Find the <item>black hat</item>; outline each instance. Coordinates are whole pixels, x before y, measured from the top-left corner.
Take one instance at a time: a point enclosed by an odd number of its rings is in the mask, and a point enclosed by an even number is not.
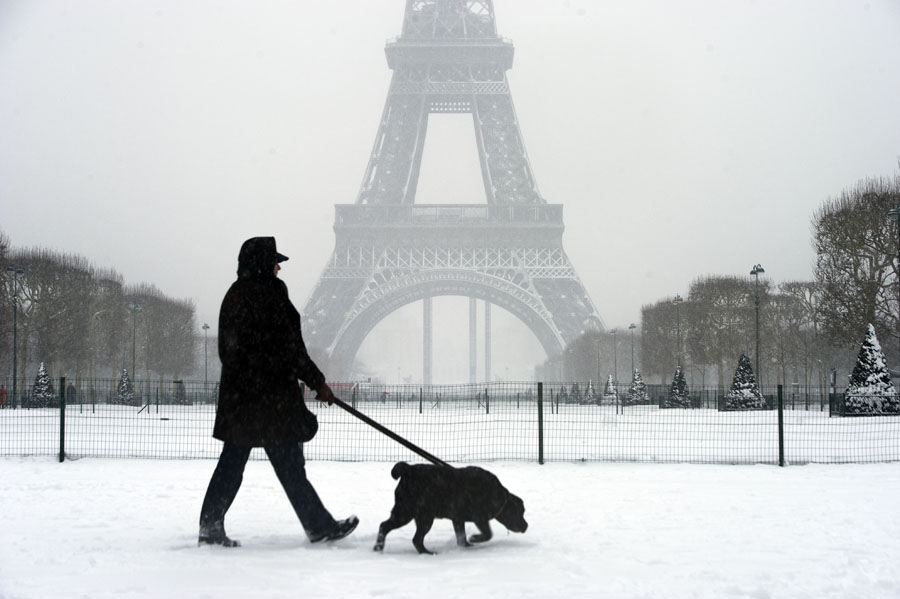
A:
[[[265,270],[278,263],[288,260],[287,256],[277,252],[275,238],[273,237],[256,237],[246,240],[241,246],[238,259],[240,269],[241,266]]]

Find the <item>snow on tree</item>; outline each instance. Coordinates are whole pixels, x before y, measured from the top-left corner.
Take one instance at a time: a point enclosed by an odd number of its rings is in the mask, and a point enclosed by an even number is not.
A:
[[[617,399],[615,384],[612,376],[610,373],[606,382],[602,399],[604,403],[615,403]]]
[[[133,385],[128,375],[127,369],[123,369],[117,388],[116,403],[124,405],[129,405],[133,403],[134,397]]]
[[[577,403],[582,403],[582,396],[580,388],[577,382],[573,382],[571,388],[569,395],[572,402]]]
[[[646,386],[642,379],[641,373],[636,368],[633,371],[632,381],[627,396],[627,403],[633,405],[650,403],[649,396],[646,390]]]
[[[53,404],[55,396],[50,376],[47,371],[44,362],[41,363],[33,385],[31,396],[31,404],[35,407],[46,407]]]
[[[677,365],[673,378],[666,404],[667,408],[691,408],[692,404],[683,370]]]
[[[892,383],[885,359],[873,326],[869,323],[866,336],[860,348],[857,360],[849,380],[845,396],[845,413],[854,414],[900,414],[900,400]]]
[[[730,391],[725,396],[725,409],[731,410],[764,409],[768,407],[758,387],[752,368],[749,357],[742,353],[737,366]]]
[[[589,381],[585,392],[584,399],[584,403],[591,404],[598,403],[598,398],[594,389],[591,378]]]

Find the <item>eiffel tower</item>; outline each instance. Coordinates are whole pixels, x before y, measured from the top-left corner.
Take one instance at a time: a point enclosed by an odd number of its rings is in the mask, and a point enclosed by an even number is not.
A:
[[[519,128],[505,71],[512,67],[514,47],[497,34],[492,0],[407,0],[401,35],[385,45],[387,61],[393,76],[375,142],[355,204],[335,205],[335,249],[303,309],[305,339],[311,349],[327,353],[331,378],[339,380],[350,375],[356,352],[372,329],[389,314],[411,302],[423,301],[423,381],[431,384],[432,297],[452,295],[470,297],[470,379],[475,373],[475,300],[485,301],[485,379],[490,379],[490,305],[496,305],[512,313],[533,332],[548,355],[554,355],[587,330],[602,328],[602,321],[562,247],[563,213],[561,204],[548,204],[537,189]],[[484,204],[415,204],[416,191],[428,121],[430,113],[463,113],[472,114],[486,200]]]

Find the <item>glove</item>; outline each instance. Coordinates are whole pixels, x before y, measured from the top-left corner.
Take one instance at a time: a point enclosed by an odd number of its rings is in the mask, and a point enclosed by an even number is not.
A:
[[[328,405],[332,405],[335,398],[333,392],[327,383],[326,383],[317,391],[315,399],[322,402],[326,402]]]

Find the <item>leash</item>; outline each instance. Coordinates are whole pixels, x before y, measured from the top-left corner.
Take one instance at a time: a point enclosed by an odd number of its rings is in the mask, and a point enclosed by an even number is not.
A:
[[[332,402],[341,408],[412,451],[422,457],[436,465],[452,468],[451,465],[438,458],[419,447],[362,413],[335,396]]]

